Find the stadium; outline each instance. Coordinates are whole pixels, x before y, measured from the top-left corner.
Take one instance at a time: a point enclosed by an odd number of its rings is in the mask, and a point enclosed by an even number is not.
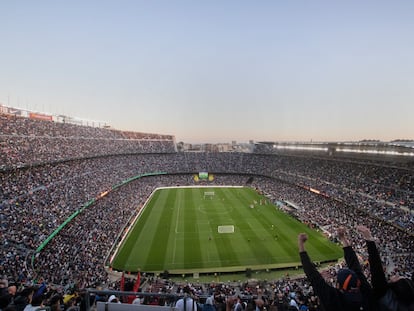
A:
[[[200,297],[214,294],[231,295],[237,293],[250,302],[261,293],[269,297],[284,287],[287,292],[307,288],[306,279],[300,276],[296,279],[287,275],[278,279],[255,279],[256,273],[287,269],[297,269],[300,264],[296,242],[298,232],[307,232],[315,244],[310,252],[318,265],[324,266],[328,279],[342,259],[342,250],[336,239],[336,230],[341,226],[345,227],[362,262],[368,260],[365,245],[354,229],[359,223],[369,226],[377,239],[389,271],[411,277],[414,263],[414,190],[413,185],[414,167],[413,148],[408,146],[367,142],[346,145],[337,143],[315,144],[286,144],[263,142],[252,143],[250,152],[178,151],[174,135],[130,132],[72,124],[48,115],[23,112],[2,105],[0,117],[1,220],[2,242],[1,274],[9,283],[28,284],[46,284],[70,294],[85,292],[96,298],[94,290],[136,292],[160,306],[163,295],[174,300],[184,285],[191,284]],[[226,281],[226,273],[239,272],[238,280]],[[212,281],[200,281],[204,274]]]

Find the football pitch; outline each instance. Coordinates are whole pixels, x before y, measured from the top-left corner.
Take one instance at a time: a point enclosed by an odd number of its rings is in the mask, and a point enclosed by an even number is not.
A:
[[[173,274],[194,273],[229,272],[239,271],[293,267],[300,265],[297,244],[297,235],[301,232],[306,232],[309,237],[306,247],[312,260],[322,262],[335,260],[343,256],[342,248],[328,240],[321,234],[281,211],[266,198],[253,189],[245,187],[181,187],[156,189],[121,243],[111,263],[114,270],[132,272],[141,271],[159,273],[165,271]]]

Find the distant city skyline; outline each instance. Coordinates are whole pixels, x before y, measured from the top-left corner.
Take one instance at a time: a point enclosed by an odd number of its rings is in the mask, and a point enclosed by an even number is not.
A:
[[[42,1],[4,1],[0,3],[2,50],[0,60],[0,103],[25,109],[105,122],[116,129],[174,135],[177,141],[189,143],[214,143],[260,141],[341,141],[414,139],[414,60],[413,19],[414,3],[409,1],[349,1],[345,2],[313,1],[155,1],[82,1],[60,2],[46,0]]]

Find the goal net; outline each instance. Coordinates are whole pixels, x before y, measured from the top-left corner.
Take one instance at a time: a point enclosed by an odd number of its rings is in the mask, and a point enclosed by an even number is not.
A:
[[[209,198],[211,199],[214,198],[215,194],[215,192],[213,191],[205,191],[204,194],[204,199]]]
[[[234,225],[224,225],[222,226],[218,226],[218,233],[234,233]]]

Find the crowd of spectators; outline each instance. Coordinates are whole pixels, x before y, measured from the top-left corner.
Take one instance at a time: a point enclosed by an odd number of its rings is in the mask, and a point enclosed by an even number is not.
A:
[[[174,136],[124,131],[63,123],[57,123],[50,121],[43,121],[26,118],[0,114],[0,169],[4,170],[19,167],[38,165],[44,163],[116,154],[150,153],[157,152],[175,152]]]
[[[389,272],[410,276],[414,265],[413,253],[414,207],[413,171],[407,166],[386,165],[377,163],[298,156],[233,153],[176,153],[172,137],[160,135],[146,135],[18,118],[0,115],[0,184],[0,227],[3,255],[0,259],[0,275],[3,279],[23,284],[36,282],[40,279],[60,287],[75,286],[79,288],[104,286],[108,288],[116,288],[103,266],[114,244],[154,189],[161,186],[194,185],[193,174],[202,171],[214,172],[215,176],[214,185],[248,185],[261,191],[277,202],[285,203],[287,210],[300,220],[325,231],[334,239],[337,227],[342,224],[349,228],[355,248],[363,260],[367,257],[363,241],[354,230],[355,225],[363,221],[378,239]],[[285,279],[266,282],[258,287],[270,295],[264,295],[266,304],[271,304],[279,298],[288,299],[293,292],[302,300],[317,301],[305,279],[295,281]],[[137,179],[103,197],[76,217],[40,252],[36,252],[37,247],[60,225],[71,215],[100,194],[129,178],[150,172],[165,172],[169,174]],[[240,284],[231,288],[231,294],[257,295],[255,286]],[[328,278],[333,276],[338,267],[332,267],[327,273]],[[204,285],[203,295],[212,291]],[[168,290],[174,292],[173,285]],[[289,206],[292,201],[296,207]]]

